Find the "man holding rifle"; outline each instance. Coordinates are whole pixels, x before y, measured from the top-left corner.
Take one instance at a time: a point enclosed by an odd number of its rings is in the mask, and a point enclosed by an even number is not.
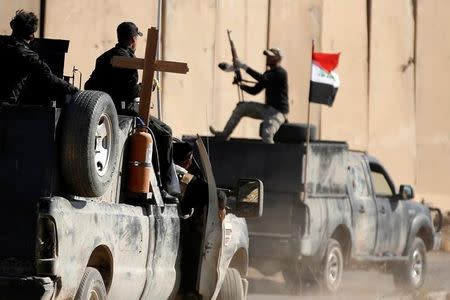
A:
[[[250,86],[236,80],[233,82],[239,85],[240,89],[250,94],[255,95],[265,89],[266,104],[255,102],[239,102],[228,121],[223,131],[217,131],[210,126],[210,131],[216,136],[226,139],[228,139],[242,117],[249,117],[263,120],[260,135],[264,143],[274,143],[273,138],[280,127],[286,120],[286,116],[289,112],[288,85],[287,72],[281,65],[282,55],[281,50],[276,48],[272,48],[262,52],[266,57],[267,71],[262,74],[249,67],[238,59],[235,59],[234,64],[230,65],[226,63],[218,64],[221,69],[228,72],[234,72],[238,69],[243,69],[252,77],[257,81],[254,86]]]

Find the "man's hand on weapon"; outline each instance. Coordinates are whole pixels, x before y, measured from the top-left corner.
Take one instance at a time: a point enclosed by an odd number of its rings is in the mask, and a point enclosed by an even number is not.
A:
[[[248,67],[245,63],[238,59],[236,59],[235,62],[235,67],[236,67],[240,69],[244,69],[242,70],[247,71]]]
[[[234,65],[224,62],[219,63],[218,67],[222,70],[226,72],[233,72],[237,69],[236,68],[245,70],[245,72],[248,68],[248,66],[244,63],[242,62],[238,59],[236,59],[235,65]]]

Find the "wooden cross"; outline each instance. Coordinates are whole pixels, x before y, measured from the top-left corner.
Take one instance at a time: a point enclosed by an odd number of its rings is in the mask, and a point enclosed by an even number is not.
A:
[[[148,31],[145,55],[145,59],[119,56],[114,56],[111,61],[112,66],[121,68],[134,69],[143,69],[142,88],[140,96],[139,115],[142,120],[148,125],[151,117],[151,97],[153,84],[154,72],[156,71],[176,73],[186,74],[189,70],[188,65],[185,63],[156,60],[156,56],[158,39],[158,31],[155,27],[151,27]]]

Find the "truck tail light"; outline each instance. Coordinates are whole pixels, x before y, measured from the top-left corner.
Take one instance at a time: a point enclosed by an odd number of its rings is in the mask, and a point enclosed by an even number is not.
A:
[[[40,217],[38,222],[37,235],[37,258],[41,259],[45,259],[56,258],[57,254],[57,236],[56,225],[53,219],[49,217]]]

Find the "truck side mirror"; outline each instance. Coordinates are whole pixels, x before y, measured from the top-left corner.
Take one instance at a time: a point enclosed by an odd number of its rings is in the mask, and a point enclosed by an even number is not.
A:
[[[408,185],[401,185],[399,189],[399,195],[401,200],[409,200],[414,198],[414,190],[412,186]]]
[[[236,216],[244,218],[257,218],[262,216],[263,210],[263,184],[261,180],[255,179],[240,179],[238,182],[236,192],[236,211],[235,209]]]

